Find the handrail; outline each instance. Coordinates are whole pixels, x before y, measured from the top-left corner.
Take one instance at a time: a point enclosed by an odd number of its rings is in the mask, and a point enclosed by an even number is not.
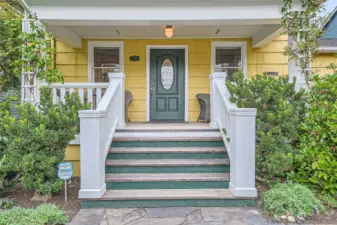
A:
[[[106,189],[105,176],[105,160],[109,151],[111,143],[117,128],[124,126],[124,74],[118,73],[109,74],[110,81],[104,95],[95,110],[83,110],[79,111],[80,123],[80,135],[81,163],[81,188],[79,194],[79,198],[100,198]]]
[[[256,109],[252,108],[238,108],[235,103],[230,102],[230,94],[226,84],[227,72],[215,72],[210,75],[211,81],[211,126],[215,128],[219,128],[230,160],[230,190],[235,197],[256,197],[257,193],[255,186],[255,129]]]

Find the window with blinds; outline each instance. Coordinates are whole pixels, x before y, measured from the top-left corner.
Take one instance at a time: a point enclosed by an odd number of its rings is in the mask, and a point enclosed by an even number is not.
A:
[[[233,74],[239,70],[240,68],[241,72],[243,70],[242,65],[242,54],[241,47],[216,47],[215,64],[215,71],[220,72],[225,72],[225,70],[228,74],[228,79],[232,79]]]
[[[119,48],[117,47],[94,47],[94,64],[93,68],[94,74],[94,82],[109,82],[109,80],[108,73],[113,72],[119,72],[120,70],[120,61]]]

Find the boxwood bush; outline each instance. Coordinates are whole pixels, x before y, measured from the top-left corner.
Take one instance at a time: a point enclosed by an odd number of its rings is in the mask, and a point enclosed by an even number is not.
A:
[[[239,108],[257,108],[256,129],[256,171],[258,176],[266,178],[281,177],[285,177],[286,172],[293,170],[293,157],[295,149],[294,147],[298,140],[301,121],[304,121],[306,107],[305,106],[304,91],[296,92],[294,83],[289,83],[287,77],[274,78],[266,75],[258,75],[254,78],[249,79],[245,79],[242,72],[237,72],[233,77],[234,83],[227,81],[227,86],[231,94],[230,101],[236,103]]]

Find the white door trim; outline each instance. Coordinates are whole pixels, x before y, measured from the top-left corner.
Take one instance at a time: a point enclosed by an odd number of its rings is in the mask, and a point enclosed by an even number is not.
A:
[[[243,72],[245,77],[247,77],[247,42],[245,41],[214,41],[212,42],[211,57],[211,73],[214,72],[216,61],[216,47],[241,47],[241,53]]]
[[[94,47],[118,47],[119,49],[119,60],[121,68],[121,72],[124,72],[124,42],[122,41],[88,41],[88,82],[94,82],[94,77],[92,72],[92,68],[94,63]]]
[[[185,51],[185,104],[184,121],[188,123],[188,45],[146,45],[146,121],[149,122],[150,120],[150,50],[153,49],[184,49]]]

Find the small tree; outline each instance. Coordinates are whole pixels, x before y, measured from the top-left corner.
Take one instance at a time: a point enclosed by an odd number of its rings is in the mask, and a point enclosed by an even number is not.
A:
[[[20,80],[19,77],[21,73],[21,64],[19,60],[21,59],[21,48],[22,44],[21,35],[22,27],[21,25],[22,15],[7,3],[3,2],[0,5],[0,69],[0,94],[4,91],[15,88],[19,88],[20,84]]]
[[[311,65],[318,53],[318,45],[317,40],[322,34],[321,26],[325,18],[321,16],[324,11],[323,3],[327,0],[300,0],[301,6],[301,10],[297,11],[293,9],[293,0],[283,0],[284,4],[282,8],[282,12],[284,15],[282,19],[282,24],[286,32],[293,41],[285,48],[285,53],[291,60],[295,60],[299,68],[301,73],[303,73],[307,87],[310,89],[310,82],[312,79],[312,74]]]

